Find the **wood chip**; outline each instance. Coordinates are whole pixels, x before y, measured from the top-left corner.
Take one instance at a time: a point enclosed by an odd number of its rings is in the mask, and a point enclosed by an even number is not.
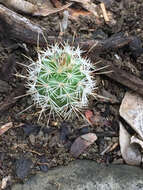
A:
[[[109,18],[107,14],[107,13],[104,3],[100,3],[100,6],[102,10],[103,16],[105,20],[105,22],[109,22]]]
[[[11,122],[8,123],[0,127],[0,135],[2,135],[3,134],[11,128],[13,127],[13,123]]]
[[[47,5],[45,4],[40,7],[24,0],[0,0],[0,3],[4,4],[4,5],[17,11],[22,13],[29,14],[35,16],[47,16],[51,14],[56,13],[63,10],[67,9],[68,7],[72,5],[72,3],[67,3],[67,4],[62,6],[58,8],[47,7]]]
[[[97,138],[96,134],[92,133],[88,133],[86,134],[81,136],[77,138],[74,142],[71,147],[71,150],[70,151],[73,156],[77,158],[81,153],[84,153],[82,152],[97,140]]]

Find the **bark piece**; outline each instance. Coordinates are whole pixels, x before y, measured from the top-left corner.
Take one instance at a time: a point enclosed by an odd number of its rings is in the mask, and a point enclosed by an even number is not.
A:
[[[103,72],[106,76],[123,85],[127,87],[135,92],[136,92],[141,95],[143,95],[143,80],[142,80],[139,78],[121,69],[114,65],[112,64],[114,63],[109,62],[103,63],[106,61],[102,60],[104,61],[98,64],[99,69],[100,68],[103,67],[107,66],[105,67],[109,66],[107,70],[107,68],[103,70],[100,71]]]
[[[0,5],[0,32],[7,38],[11,39],[15,39],[18,41],[25,41],[26,43],[37,44],[38,34],[39,36],[39,40],[41,44],[46,44],[46,43],[42,35],[44,32],[44,28],[43,28],[36,24],[32,22],[28,19],[14,12],[2,5]],[[45,32],[45,37],[47,37]]]
[[[33,16],[48,16],[48,15],[62,11],[66,9],[72,5],[72,3],[68,3],[68,4],[61,6],[63,7],[48,9],[47,7],[43,7],[37,8],[37,10],[33,12]]]

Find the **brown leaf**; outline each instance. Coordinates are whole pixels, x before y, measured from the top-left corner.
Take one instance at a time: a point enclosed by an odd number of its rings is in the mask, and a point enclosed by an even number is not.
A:
[[[7,130],[13,127],[13,123],[11,122],[8,123],[0,127],[0,135],[4,134]]]
[[[67,8],[67,9],[69,13],[69,18],[73,20],[77,20],[79,16],[86,16],[91,15],[91,13],[87,11],[83,10],[81,10],[73,8]],[[51,0],[55,7],[58,8],[62,6],[61,2],[57,0]]]
[[[47,16],[51,14],[59,12],[66,9],[72,5],[72,3],[69,3],[61,7],[57,8],[49,9],[46,7],[47,8],[43,7],[44,8],[41,7],[37,9],[37,10],[33,12],[33,16]]]
[[[89,134],[82,135],[81,138],[91,143],[91,144],[95,142],[94,141],[98,140],[97,139],[97,136],[93,133],[87,133]]]
[[[70,153],[71,151],[71,153],[74,157],[78,157],[83,151],[97,140],[97,138],[96,134],[92,133],[88,133],[88,134],[83,135],[77,138],[72,145],[71,148]]]
[[[98,10],[97,11],[98,7],[95,3],[90,2],[92,1],[90,0],[71,0],[72,2],[76,2],[81,4],[83,8],[87,10],[93,14],[94,16],[99,17],[98,12],[97,14]]]
[[[90,121],[91,117],[93,117],[93,112],[89,110],[88,109],[85,113],[85,117],[88,118],[86,119]]]
[[[58,8],[51,8],[51,7],[49,8],[45,2],[44,6],[43,4],[42,7],[38,7],[38,6],[24,0],[0,0],[0,3],[4,4],[4,5],[13,9],[19,12],[25,13],[26,14],[30,14],[34,16],[47,16],[51,14],[56,13],[63,10],[68,8],[68,7],[72,5],[72,3],[69,3],[65,5]]]
[[[119,112],[120,112],[120,116],[124,118],[124,119],[137,133],[141,138],[143,141],[143,124],[142,126],[143,118],[143,98],[137,94],[133,92],[126,92],[126,93],[122,101]]]

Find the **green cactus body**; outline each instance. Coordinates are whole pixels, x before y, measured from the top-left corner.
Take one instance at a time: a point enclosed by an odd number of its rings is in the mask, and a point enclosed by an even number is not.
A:
[[[88,101],[86,96],[92,94],[95,86],[95,81],[92,80],[91,73],[92,68],[91,64],[88,60],[81,58],[81,51],[79,48],[75,49],[67,45],[62,48],[56,45],[48,49],[39,53],[39,58],[37,62],[33,62],[29,67],[28,72],[28,76],[27,87],[29,88],[28,93],[32,94],[32,98],[37,105],[43,109],[41,110],[46,110],[50,108],[52,112],[53,111],[57,113],[65,118],[70,116],[73,111],[77,111],[87,105]]]

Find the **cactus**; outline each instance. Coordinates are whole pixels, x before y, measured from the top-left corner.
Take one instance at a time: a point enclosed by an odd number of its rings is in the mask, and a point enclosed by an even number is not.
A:
[[[84,107],[88,105],[88,95],[93,95],[93,91],[96,84],[91,74],[93,70],[92,65],[89,60],[82,58],[81,55],[82,51],[78,48],[73,48],[66,44],[65,46],[61,47],[57,44],[48,48],[44,51],[40,51],[38,54],[38,59],[36,62],[32,61],[32,62],[28,67],[28,74],[26,86],[28,89],[28,94],[31,94],[34,103],[44,111],[48,109],[55,112],[60,116],[67,118],[71,116],[73,112],[78,112]]]

